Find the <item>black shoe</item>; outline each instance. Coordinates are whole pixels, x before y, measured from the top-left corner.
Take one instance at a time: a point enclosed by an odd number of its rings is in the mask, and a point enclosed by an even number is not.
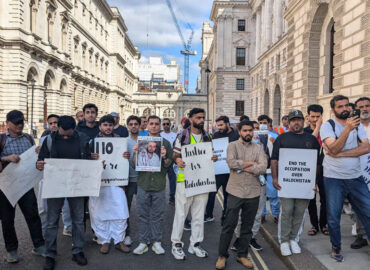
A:
[[[45,262],[43,268],[43,270],[53,270],[55,267],[55,259],[50,257],[46,257]]]
[[[362,238],[362,235],[361,237],[357,237],[356,240],[349,246],[353,249],[359,249],[363,247],[368,245],[368,243],[366,239]]]
[[[257,251],[262,251],[263,249],[257,242],[255,238],[252,238],[249,245],[251,246],[249,247],[251,247]]]
[[[82,265],[87,265],[87,263],[88,263],[86,258],[83,252],[81,252],[77,254],[73,254],[73,256],[72,260],[76,262],[79,265],[84,266]]]
[[[174,196],[170,196],[169,200],[169,204],[174,205],[175,205],[175,197]]]

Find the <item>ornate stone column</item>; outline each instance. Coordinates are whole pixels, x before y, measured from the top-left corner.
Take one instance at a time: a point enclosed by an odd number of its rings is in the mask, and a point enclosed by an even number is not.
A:
[[[261,51],[261,17],[261,10],[259,7],[258,10],[256,12],[256,54],[255,52],[256,56],[255,62],[257,63],[257,60],[260,55]]]

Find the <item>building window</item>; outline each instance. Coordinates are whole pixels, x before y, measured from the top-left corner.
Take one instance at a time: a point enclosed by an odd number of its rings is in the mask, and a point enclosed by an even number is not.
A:
[[[334,27],[334,22],[333,24],[330,31],[330,44],[329,65],[329,93],[331,93],[334,91],[333,87],[333,83],[334,75],[333,77],[334,61],[334,44],[335,46],[334,39],[335,30]]]
[[[276,57],[276,70],[280,70],[280,55],[279,53]]]
[[[236,82],[236,89],[239,90],[244,90],[244,79],[237,79]]]
[[[245,64],[245,48],[237,48],[236,51],[236,64],[239,65],[244,66]]]
[[[244,115],[244,101],[237,100],[236,102],[235,100],[235,116],[240,116]]]
[[[269,76],[269,62],[267,62],[266,65],[266,77]]]
[[[245,20],[238,20],[238,31],[245,31]]]

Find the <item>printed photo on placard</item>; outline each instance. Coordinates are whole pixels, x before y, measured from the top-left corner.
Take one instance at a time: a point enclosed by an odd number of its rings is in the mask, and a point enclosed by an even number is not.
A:
[[[142,171],[159,172],[161,169],[161,155],[162,137],[138,136],[138,142],[139,146],[136,158],[136,171]]]

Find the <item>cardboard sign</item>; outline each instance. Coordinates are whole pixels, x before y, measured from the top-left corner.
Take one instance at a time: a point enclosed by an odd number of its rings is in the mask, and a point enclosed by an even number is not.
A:
[[[214,167],[215,175],[224,174],[229,174],[230,170],[226,161],[227,153],[227,148],[229,143],[229,139],[230,138],[226,137],[224,138],[216,139],[212,140],[213,148],[214,149],[213,153],[218,156],[218,160],[214,163]]]
[[[189,145],[183,146],[181,150],[182,158],[184,160],[185,164],[184,174],[185,178],[185,183],[186,197],[190,197],[195,195],[212,192],[216,192],[216,185],[213,162],[211,158],[213,155],[212,145],[211,141],[206,143],[200,143]]]
[[[281,148],[279,153],[278,178],[281,189],[278,193],[278,197],[304,199],[313,199],[315,194],[314,190],[316,177],[317,161],[317,150],[311,149],[293,149]]]
[[[94,143],[94,152],[99,154],[99,159],[104,161],[103,165],[102,182],[101,186],[128,186],[129,164],[129,160],[123,157],[123,153],[127,151],[127,138],[120,138],[116,137],[110,138],[104,138],[95,138]]]

